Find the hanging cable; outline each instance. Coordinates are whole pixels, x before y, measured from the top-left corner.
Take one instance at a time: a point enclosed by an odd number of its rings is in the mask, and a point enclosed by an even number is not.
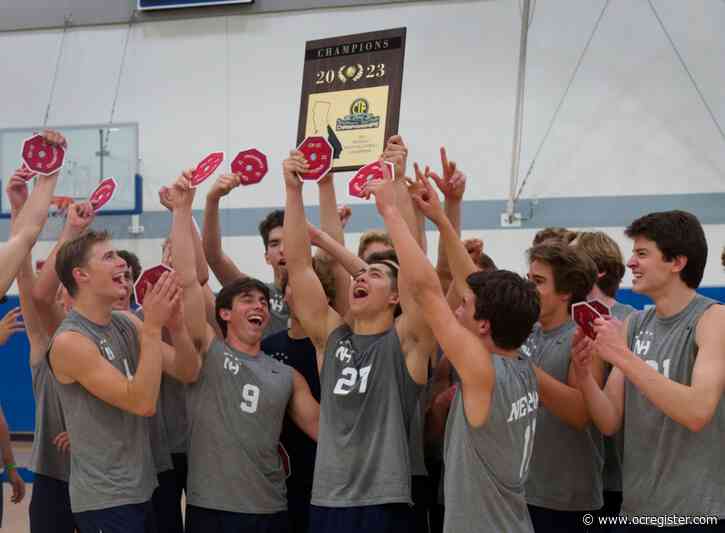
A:
[[[129,21],[125,39],[117,79],[114,96],[112,103],[109,120],[109,124],[113,123],[122,80],[122,76],[124,71],[131,31],[132,31],[133,15]]]
[[[48,101],[43,122],[44,128],[47,124],[52,104],[61,62],[64,49],[64,45],[67,31],[71,24],[72,20],[72,16],[69,14],[64,17],[64,26],[60,41],[57,58]]]
[[[530,177],[537,160],[551,132],[555,122],[571,87],[581,66],[582,62],[588,51],[602,19],[609,5],[610,0],[606,0],[592,30],[583,50],[580,55],[566,87],[548,125],[547,129],[537,149],[519,189],[514,199],[514,202],[518,201]]]
[[[687,65],[683,57],[678,49],[659,14],[651,0],[648,0],[649,5],[663,32],[667,38],[681,65],[687,74],[694,88],[715,126],[720,134],[721,138],[725,141],[725,134],[713,111],[704,96],[693,75]]]
[[[229,30],[229,16],[225,16],[225,75],[226,79],[225,88],[225,98],[226,102],[225,115],[225,125],[226,129],[225,148],[228,157],[229,157],[230,141],[230,53]]]

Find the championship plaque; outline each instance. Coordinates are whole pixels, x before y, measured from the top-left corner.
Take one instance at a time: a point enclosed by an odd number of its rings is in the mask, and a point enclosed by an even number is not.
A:
[[[371,161],[378,159],[384,150],[386,140],[398,131],[405,46],[406,27],[387,30],[312,41],[306,43],[301,103],[297,144],[307,137],[324,136],[333,148],[333,171],[355,171]]]

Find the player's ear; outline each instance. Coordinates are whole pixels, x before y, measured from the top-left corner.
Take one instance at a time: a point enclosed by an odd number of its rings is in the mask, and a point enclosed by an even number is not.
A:
[[[688,260],[687,256],[679,255],[673,259],[672,264],[672,271],[678,273],[682,271],[686,267]]]
[[[231,310],[223,308],[222,307],[219,311],[219,315],[221,319],[228,322],[231,318]]]
[[[489,320],[480,320],[479,323],[478,333],[480,337],[490,336],[491,334],[491,324]]]
[[[72,270],[72,275],[77,284],[82,281],[87,282],[89,278],[89,274],[83,269],[81,267],[77,267]]]

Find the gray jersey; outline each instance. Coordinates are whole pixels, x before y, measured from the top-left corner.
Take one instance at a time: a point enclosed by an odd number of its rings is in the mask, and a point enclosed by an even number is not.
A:
[[[602,473],[604,457],[603,440],[598,430],[591,423],[583,432],[575,429],[564,422],[541,404],[537,414],[536,437],[526,489],[526,499],[529,504],[549,509],[567,511],[579,511],[600,509],[603,504],[603,490]],[[555,329],[545,333],[538,323],[522,348],[523,353],[531,358],[533,363],[560,382],[567,383],[572,339],[576,326],[572,320]]]
[[[355,335],[347,325],[342,325],[332,332],[327,340],[321,377],[321,401],[320,426],[312,495],[312,505],[334,507],[368,506],[389,503],[411,503],[410,485],[411,475],[408,434],[421,389],[410,377],[395,327],[378,335]]]
[[[623,432],[619,431],[618,433],[610,437],[603,435],[605,451],[605,460],[603,474],[603,485],[605,491],[622,491],[622,470]],[[611,309],[613,316],[624,323],[628,315],[635,311],[635,307],[615,301]],[[611,366],[605,363],[606,371],[606,379],[611,371]]]
[[[284,299],[284,295],[280,289],[273,283],[266,283],[270,293],[269,306],[270,317],[269,322],[264,331],[263,336],[265,338],[274,334],[280,331],[287,330],[289,318],[289,309]]]
[[[173,465],[166,426],[167,418],[166,413],[163,408],[161,393],[163,389],[161,389],[158,397],[156,409],[154,415],[148,418],[150,445],[156,473],[161,473],[173,469]],[[141,320],[144,321],[144,313],[141,307],[132,312]],[[165,336],[165,329],[162,332],[162,340],[171,345],[171,340]],[[163,387],[163,383],[166,376],[162,374],[161,386]]]
[[[693,432],[671,419],[650,402],[631,382],[625,379],[623,489],[623,512],[634,515],[714,515],[725,519],[725,462],[723,458],[723,442],[725,438],[725,399],[721,397],[712,420],[699,432]],[[639,357],[672,381],[690,386],[698,348],[696,344],[696,329],[699,318],[715,301],[697,294],[685,309],[673,316],[657,318],[654,307],[631,315],[628,330],[629,347]]]
[[[186,390],[187,386],[168,375],[162,376],[160,395],[160,402],[164,416],[166,435],[170,452],[174,454],[187,452],[188,438],[189,428],[186,401]]]
[[[411,476],[427,476],[428,474],[425,463],[424,448],[424,432],[425,410],[428,399],[427,393],[428,387],[424,387],[420,394],[410,425],[409,436],[409,452],[411,463]]]
[[[292,369],[261,352],[254,357],[233,349],[219,339],[214,339],[205,355],[199,380],[188,387],[190,430],[188,457],[187,499],[189,504],[210,509],[240,513],[267,514],[287,510],[285,473],[278,451],[279,438],[285,413],[292,394],[293,380]]]
[[[53,439],[59,434],[66,431],[66,425],[57,390],[57,385],[51,374],[47,357],[44,357],[36,366],[31,368],[33,393],[36,407],[35,416],[35,432],[33,442],[30,467],[33,472],[65,482],[69,481],[70,465],[70,454],[59,451],[53,443]]]
[[[537,428],[538,391],[536,377],[529,361],[494,355],[495,383],[492,393],[489,416],[482,426],[474,428],[467,422],[460,385],[454,396],[446,426],[445,443],[445,512],[444,533],[500,532],[513,533],[533,533],[524,492],[524,488]]]
[[[149,423],[147,419],[117,408],[94,396],[78,383],[62,384],[55,381],[65,417],[71,442],[70,498],[72,511],[76,513],[145,502],[149,500],[157,484],[153,460],[149,444]],[[72,330],[91,340],[99,349],[98,357],[102,357],[127,379],[132,380],[139,361],[140,345],[135,326],[123,313],[113,312],[110,325],[98,325],[72,310],[61,324],[56,334]]]

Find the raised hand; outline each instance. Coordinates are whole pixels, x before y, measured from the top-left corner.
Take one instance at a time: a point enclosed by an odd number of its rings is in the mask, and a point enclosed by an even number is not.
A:
[[[402,179],[405,177],[407,164],[408,150],[400,135],[393,135],[388,141],[381,157],[384,161],[390,162],[394,164],[396,179]]]
[[[46,129],[41,132],[41,136],[44,138],[47,143],[57,145],[67,149],[67,141],[63,135],[59,132],[54,130]]]
[[[383,170],[383,179],[373,179],[367,182],[364,187],[363,192],[365,198],[369,199],[372,194],[375,198],[376,205],[379,213],[383,215],[391,210],[395,210],[396,206],[396,193],[393,179],[390,174],[389,167],[381,161],[381,166]]]
[[[177,277],[174,272],[165,272],[153,287],[149,287],[144,298],[144,322],[152,326],[160,328],[167,324],[181,297],[181,289],[179,286]]]
[[[285,185],[293,189],[302,189],[302,183],[298,175],[309,172],[309,166],[302,152],[296,150],[294,151],[290,151],[289,156],[283,163],[283,173]]]
[[[338,216],[343,229],[344,229],[352,216],[352,212],[351,208],[345,205],[341,205],[337,207]]]
[[[95,217],[95,212],[90,202],[83,202],[76,204],[71,204],[68,208],[66,224],[72,234],[76,236],[82,234],[92,223]]]
[[[463,241],[464,246],[474,263],[478,264],[480,257],[483,252],[484,244],[482,240],[477,238],[471,238]]]
[[[235,188],[240,186],[241,182],[239,176],[234,174],[221,175],[215,182],[207,194],[207,199],[214,199],[218,200],[222,197],[227,195]]]
[[[16,170],[9,180],[6,187],[6,191],[12,210],[18,213],[27,200],[28,194],[27,180],[33,176],[33,173],[25,167],[21,167]]]
[[[21,320],[21,309],[17,307],[10,310],[0,321],[0,346],[4,345],[12,334],[25,330],[24,324]]]
[[[416,190],[411,193],[412,200],[417,208],[428,218],[437,225],[444,220],[446,216],[437,193],[432,186],[429,179],[429,174],[427,175],[421,171],[417,163],[415,163],[414,168],[416,175]],[[426,170],[430,173],[429,169]]]
[[[457,167],[455,162],[449,162],[447,156],[445,147],[441,147],[440,152],[441,156],[442,174],[442,178],[434,172],[430,172],[430,176],[435,182],[440,191],[444,194],[446,201],[461,201],[465,192],[466,182],[466,177]]]
[[[66,139],[61,133],[54,130],[46,129],[41,134],[47,143],[60,146],[66,150],[68,145]],[[58,171],[49,176],[54,178],[58,176],[60,169]],[[44,176],[40,176],[41,179],[46,177]]]

